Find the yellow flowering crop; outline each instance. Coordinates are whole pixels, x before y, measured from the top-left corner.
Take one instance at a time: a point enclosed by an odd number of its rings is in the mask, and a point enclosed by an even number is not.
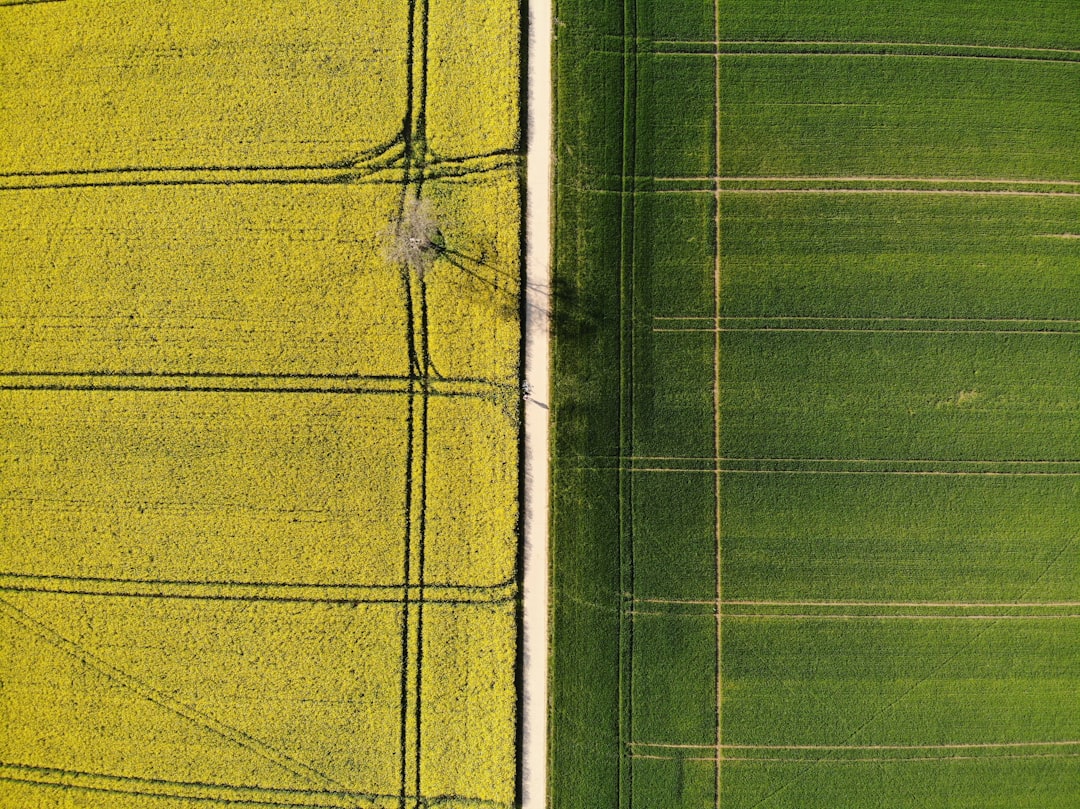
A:
[[[500,807],[515,801],[520,241],[518,3],[505,0],[191,2],[59,0],[0,2],[0,669],[0,808],[136,809],[243,804],[261,807]]]

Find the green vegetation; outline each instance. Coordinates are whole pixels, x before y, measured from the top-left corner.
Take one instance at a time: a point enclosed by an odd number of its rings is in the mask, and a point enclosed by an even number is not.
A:
[[[1080,601],[1080,541],[1080,478],[1051,476],[817,475],[784,475],[732,474],[725,476],[723,492],[725,595],[728,600],[956,602]]]
[[[859,0],[692,2],[560,0],[557,48],[551,805],[556,809],[825,809],[1066,808],[1080,800],[1080,411],[1080,139],[1076,130],[1080,19],[1069,0],[919,0],[902,6]]]
[[[1080,137],[1074,120],[1077,61],[1037,60],[1030,54],[1015,58],[990,58],[969,54],[948,57],[889,54],[826,54],[811,52],[780,55],[725,55],[722,60],[723,173],[727,176],[885,176],[1058,179],[1075,176],[1080,168]]]

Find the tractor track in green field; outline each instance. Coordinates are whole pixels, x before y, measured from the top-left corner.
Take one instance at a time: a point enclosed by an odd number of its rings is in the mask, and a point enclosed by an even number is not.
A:
[[[560,0],[556,9],[555,210],[553,316],[551,807],[557,809],[862,809],[940,809],[954,805],[1046,809],[1075,806],[1080,712],[1066,697],[1076,689],[1080,504],[1080,375],[1080,257],[1074,250],[1080,170],[1073,119],[1080,22],[1062,14],[1068,0],[977,0],[963,19],[943,0],[916,0],[902,12],[853,0],[596,3]]]

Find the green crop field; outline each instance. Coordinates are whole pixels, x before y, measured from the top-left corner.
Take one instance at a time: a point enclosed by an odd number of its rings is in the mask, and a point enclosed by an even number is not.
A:
[[[551,804],[556,809],[864,809],[1063,809],[1080,805],[1080,332],[1080,10],[1072,0],[918,0],[902,4],[867,0],[557,1]]]

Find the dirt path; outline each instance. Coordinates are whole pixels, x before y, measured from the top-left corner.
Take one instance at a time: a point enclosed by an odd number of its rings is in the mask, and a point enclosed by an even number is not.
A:
[[[528,86],[525,289],[525,402],[524,503],[524,602],[522,740],[522,809],[544,809],[546,803],[548,614],[548,589],[549,375],[549,291],[550,287],[552,130],[551,125],[552,94],[551,71],[552,13],[549,3],[529,3]]]

